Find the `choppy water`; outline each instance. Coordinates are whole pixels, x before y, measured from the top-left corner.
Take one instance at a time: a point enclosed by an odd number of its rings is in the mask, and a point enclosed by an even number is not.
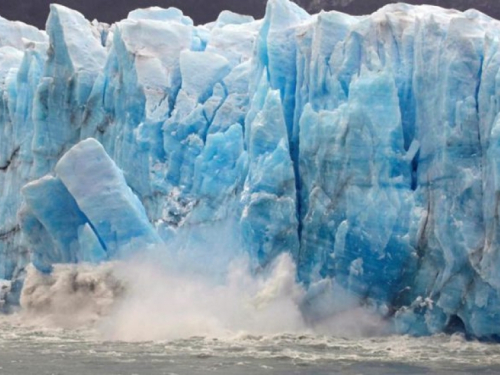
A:
[[[340,374],[344,375],[463,374],[500,374],[500,345],[466,341],[460,336],[439,336],[428,338],[415,338],[398,336],[369,338],[361,337],[387,332],[383,327],[383,322],[364,310],[352,309],[326,320],[321,325],[307,326],[298,307],[306,292],[295,281],[296,269],[289,258],[283,256],[267,276],[256,276],[248,272],[246,267],[231,267],[226,283],[214,284],[210,280],[194,278],[191,273],[168,272],[135,262],[129,267],[121,263],[98,266],[57,266],[52,275],[39,275],[32,270],[28,272],[22,297],[25,309],[15,316],[0,316],[0,375],[186,375],[209,374],[242,375],[268,374],[307,375]],[[126,293],[115,300],[112,292],[116,285],[128,285]],[[47,328],[48,327],[86,327],[77,329]],[[285,335],[278,332],[294,332]]]
[[[430,338],[391,337],[364,339],[351,339],[330,337],[289,335],[257,336],[242,335],[223,339],[196,337],[183,340],[134,343],[100,341],[92,330],[39,329],[3,321],[0,325],[0,374],[17,375],[39,374],[44,375],[119,375],[227,374],[312,374],[380,375],[397,374],[500,374],[500,346],[475,342],[466,342],[460,337],[439,336]]]

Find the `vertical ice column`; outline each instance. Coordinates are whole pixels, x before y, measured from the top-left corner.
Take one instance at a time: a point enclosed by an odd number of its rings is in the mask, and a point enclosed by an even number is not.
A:
[[[105,247],[111,259],[116,256],[126,248],[131,250],[140,247],[162,243],[149,221],[142,203],[127,185],[122,172],[107,154],[101,144],[94,139],[90,138],[81,142],[75,146],[63,156],[56,166],[56,172],[89,220]]]
[[[50,271],[53,263],[74,263],[79,261],[78,229],[88,221],[77,205],[74,199],[63,184],[60,179],[50,176],[45,177],[32,182],[23,187],[22,194],[30,211],[37,220],[25,220],[24,227],[30,239],[30,250],[35,256],[34,263],[37,268],[43,271]],[[36,227],[41,235],[50,240],[43,241],[33,236],[33,232],[37,231]]]
[[[241,222],[244,243],[251,255],[257,258],[262,265],[267,264],[282,252],[288,252],[297,257],[299,248],[297,210],[296,201],[295,176],[292,160],[290,156],[287,132],[279,92],[267,89],[266,85],[262,84],[259,90],[265,90],[258,95],[265,95],[265,101],[261,110],[255,116],[251,124],[247,124],[249,161],[249,170],[242,196],[243,210]],[[259,106],[259,102],[253,104]]]

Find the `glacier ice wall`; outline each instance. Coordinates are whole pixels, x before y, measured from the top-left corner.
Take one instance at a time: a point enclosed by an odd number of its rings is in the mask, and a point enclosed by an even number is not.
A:
[[[50,272],[55,263],[98,262],[116,258],[141,246],[174,243],[189,252],[189,243],[204,244],[206,234],[221,227],[232,228],[222,234],[264,268],[282,252],[290,252],[297,263],[298,279],[310,288],[304,310],[315,316],[315,303],[347,294],[393,322],[398,333],[425,334],[461,330],[478,337],[494,338],[500,335],[500,127],[500,23],[474,10],[463,13],[428,6],[390,5],[369,16],[355,17],[335,12],[310,15],[288,0],[270,0],[263,21],[224,11],[214,23],[198,26],[176,9],[153,8],[131,12],[128,18],[111,26],[85,20],[78,12],[53,4],[45,32],[0,17],[0,284],[4,285],[0,305],[18,298],[27,263],[32,262],[41,272]]]

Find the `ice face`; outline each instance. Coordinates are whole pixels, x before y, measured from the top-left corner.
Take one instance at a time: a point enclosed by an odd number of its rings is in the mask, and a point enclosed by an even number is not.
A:
[[[242,248],[258,267],[264,267],[284,251],[290,253],[297,264],[297,279],[307,287],[311,316],[322,316],[311,303],[321,301],[349,301],[344,310],[360,303],[393,322],[397,332],[420,335],[461,329],[472,335],[493,338],[500,334],[500,253],[498,216],[500,132],[499,112],[500,35],[498,22],[474,10],[463,13],[429,6],[390,5],[369,16],[354,17],[333,11],[310,15],[288,0],[270,0],[263,21],[225,12],[212,24],[196,26],[177,9],[153,8],[131,12],[128,18],[111,26],[86,21],[81,14],[61,6],[52,6],[46,32],[0,18],[0,278],[10,285],[0,300],[13,301],[28,263],[47,273],[56,262],[102,262],[148,246],[182,246],[184,253],[196,248],[197,256],[218,257],[205,243],[220,231],[238,252]]]
[[[32,249],[38,249],[37,254],[40,254],[38,260],[34,259],[34,264],[43,271],[50,272],[52,264],[57,263],[74,263],[78,261],[78,229],[86,224],[87,220],[77,203],[60,179],[50,176],[40,179],[23,186],[22,193],[25,202],[29,210],[38,222],[40,228],[42,228],[46,231],[46,235],[52,240],[46,246],[42,246],[35,239],[29,244]],[[42,258],[48,259],[50,261],[42,265]],[[30,234],[31,230],[28,229],[24,231]],[[52,252],[50,256],[47,255]]]
[[[162,241],[149,221],[142,203],[127,185],[122,172],[109,157],[100,143],[90,138],[79,143],[68,151],[55,166],[56,177],[47,176],[23,186],[22,192],[27,208],[24,213],[27,218],[23,227],[34,255],[33,262],[38,269],[47,272],[51,272],[53,264],[61,263],[96,262],[123,257],[123,252],[154,245],[159,245]],[[40,235],[47,241],[39,241]],[[40,232],[37,237],[32,234]]]

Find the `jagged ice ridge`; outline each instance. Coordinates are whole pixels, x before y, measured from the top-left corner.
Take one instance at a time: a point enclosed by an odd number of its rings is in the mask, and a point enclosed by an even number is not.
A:
[[[338,310],[317,309],[323,299],[354,300],[392,321],[397,332],[417,335],[464,330],[475,337],[496,338],[500,333],[500,23],[474,10],[462,13],[429,6],[390,5],[369,16],[355,17],[335,12],[310,15],[288,0],[270,0],[263,21],[225,12],[212,24],[197,26],[177,9],[152,8],[131,12],[128,18],[111,26],[87,21],[80,13],[53,4],[45,31],[0,18],[0,285],[0,305],[16,304],[28,262],[48,274],[56,263],[99,262],[121,258],[150,246],[174,246],[187,252],[193,244],[204,244],[211,233],[225,227],[224,241],[247,253],[262,268],[283,252],[291,253],[297,264],[298,279],[308,287],[308,298],[302,309],[314,321]]]

